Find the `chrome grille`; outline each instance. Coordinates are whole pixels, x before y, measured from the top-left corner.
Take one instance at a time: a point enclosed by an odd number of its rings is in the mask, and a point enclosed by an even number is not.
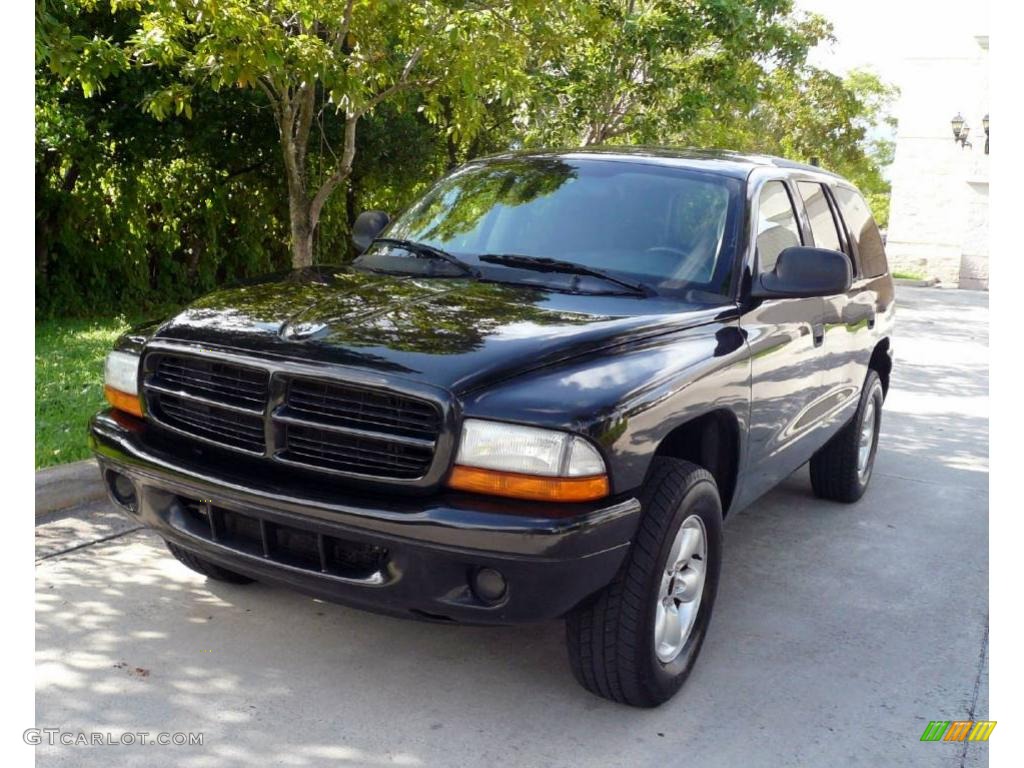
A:
[[[151,408],[157,413],[159,419],[172,427],[227,446],[262,455],[265,449],[264,427],[261,415],[247,414],[160,392],[158,397],[150,399]]]
[[[440,414],[434,406],[424,401],[390,393],[355,387],[345,384],[306,379],[293,379],[289,383],[285,400],[289,410],[307,419],[378,432],[435,439],[440,428]]]
[[[156,423],[196,439],[277,462],[327,473],[411,483],[424,478],[431,472],[444,417],[440,406],[426,399],[352,383],[292,374],[287,370],[267,369],[213,356],[158,350],[151,351],[144,360],[143,384],[147,410]],[[444,468],[436,468],[430,478],[438,478]]]
[[[422,478],[431,465],[441,422],[441,413],[433,404],[419,399],[339,382],[292,377],[288,382],[283,407],[274,414],[275,421],[283,425],[283,449],[278,457],[285,461],[337,472],[408,479]]]
[[[230,364],[213,359],[163,354],[157,355],[150,385],[249,409],[259,412],[263,412],[269,393],[269,373],[265,370]]]
[[[433,457],[433,442],[406,444],[385,438],[376,438],[295,424],[285,424],[284,441],[285,447],[280,456],[283,460],[339,471],[410,479],[420,477],[426,473]]]

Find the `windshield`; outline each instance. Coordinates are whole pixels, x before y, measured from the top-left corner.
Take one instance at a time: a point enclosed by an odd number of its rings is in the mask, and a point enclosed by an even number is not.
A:
[[[511,273],[522,277],[523,264],[497,265],[477,257],[496,254],[559,259],[646,285],[661,294],[692,290],[717,294],[727,294],[731,275],[740,185],[738,180],[700,172],[634,162],[558,157],[529,157],[495,160],[468,165],[443,180],[389,228],[386,236],[433,246],[479,267],[486,278],[501,279]],[[561,285],[568,281],[565,274],[530,273],[529,280]],[[589,279],[587,285],[609,289]]]

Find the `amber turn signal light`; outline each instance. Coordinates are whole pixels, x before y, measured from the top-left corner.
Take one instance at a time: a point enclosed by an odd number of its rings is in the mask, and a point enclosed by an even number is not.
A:
[[[599,475],[583,477],[550,477],[520,474],[456,465],[448,481],[448,486],[457,490],[529,500],[567,502],[581,502],[599,499],[609,495],[609,483],[606,475]]]
[[[129,394],[113,388],[109,386],[105,386],[104,391],[106,399],[110,404],[114,408],[138,417],[143,417],[143,413],[140,400],[136,395]]]

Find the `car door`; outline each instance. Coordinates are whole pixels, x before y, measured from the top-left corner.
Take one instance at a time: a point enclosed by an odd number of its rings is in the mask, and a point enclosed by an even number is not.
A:
[[[756,300],[745,297],[745,309],[739,322],[746,335],[751,357],[751,400],[747,472],[740,502],[749,502],[776,484],[809,459],[824,440],[816,440],[815,428],[820,422],[820,402],[823,395],[822,356],[824,300],[818,297]],[[780,252],[788,247],[806,244],[794,201],[794,191],[784,178],[767,178],[751,192],[749,206],[753,256],[751,272],[754,279],[773,268]]]
[[[820,239],[830,244],[820,246],[834,248],[837,236],[840,247],[851,259],[853,278],[850,289],[846,293],[824,298],[824,371],[828,413],[828,429],[839,429],[850,417],[856,408],[869,365],[875,332],[878,295],[876,278],[886,272],[882,241],[867,204],[857,192],[845,186],[817,185],[822,194],[819,198],[810,187],[806,189],[811,199],[805,198],[813,236],[817,244]],[[805,190],[803,185],[797,186],[802,195]]]

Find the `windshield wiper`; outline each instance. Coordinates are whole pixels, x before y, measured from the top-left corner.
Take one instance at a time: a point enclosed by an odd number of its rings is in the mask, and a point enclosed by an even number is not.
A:
[[[642,284],[630,282],[611,275],[601,270],[572,262],[549,258],[514,254],[485,254],[478,257],[481,262],[493,263],[511,267],[539,271],[587,276],[598,278],[617,285],[637,295],[649,296],[653,293],[652,289]]]
[[[404,239],[383,237],[374,239],[373,244],[391,245],[402,248],[419,256],[446,262],[458,268],[466,274],[476,277],[480,275],[478,271],[468,264],[457,257],[443,250],[427,244]]]

